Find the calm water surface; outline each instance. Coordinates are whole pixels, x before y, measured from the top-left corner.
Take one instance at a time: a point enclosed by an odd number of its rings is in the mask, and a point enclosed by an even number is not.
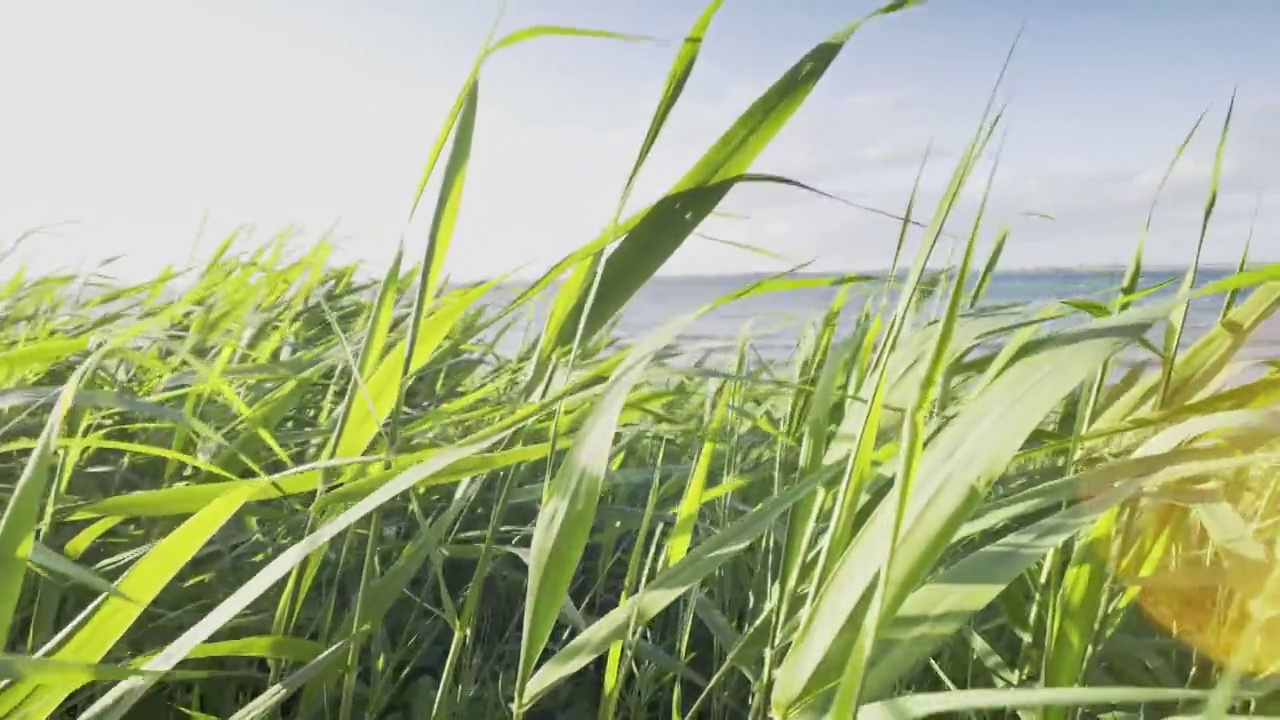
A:
[[[726,305],[693,323],[680,337],[680,347],[694,353],[709,352],[724,358],[733,353],[744,333],[748,333],[758,351],[769,359],[782,359],[792,352],[806,327],[818,322],[838,294],[835,287],[797,289],[745,298]],[[656,278],[639,292],[624,309],[616,325],[617,334],[628,340],[636,338],[677,316],[693,311],[764,276],[737,275]],[[1057,300],[1074,299],[1111,300],[1122,279],[1123,270],[1006,271],[994,275],[982,305],[1024,305],[1035,307]],[[1184,347],[1216,322],[1223,298],[1215,296],[1192,304],[1184,338]],[[1246,359],[1280,355],[1280,317],[1261,328],[1243,354]],[[1168,280],[1174,281],[1143,302],[1153,302],[1172,296],[1182,279],[1181,271],[1145,273],[1142,288]],[[844,327],[850,326],[874,285],[854,286],[846,303]],[[1203,269],[1196,282],[1199,286],[1231,274],[1227,269]],[[522,289],[518,286],[502,286],[495,291],[492,302],[504,302]],[[545,301],[529,317],[536,321],[544,315]],[[513,335],[508,342],[518,342],[520,337]]]

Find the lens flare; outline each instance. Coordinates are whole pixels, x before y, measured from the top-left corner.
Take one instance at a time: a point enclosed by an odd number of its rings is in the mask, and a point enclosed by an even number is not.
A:
[[[1228,477],[1164,488],[1123,508],[1113,570],[1146,617],[1178,639],[1224,667],[1232,667],[1250,675],[1280,674],[1280,567],[1277,563],[1277,546],[1280,541],[1280,508],[1273,474],[1251,469]]]

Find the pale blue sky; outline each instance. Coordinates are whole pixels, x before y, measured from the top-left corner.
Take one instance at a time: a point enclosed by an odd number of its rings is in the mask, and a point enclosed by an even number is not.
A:
[[[39,268],[122,254],[116,272],[136,276],[186,258],[207,211],[204,249],[236,224],[253,223],[262,237],[291,222],[304,225],[303,243],[336,222],[342,258],[384,262],[395,248],[418,173],[449,105],[499,7],[493,0],[260,1],[118,0],[108,3],[53,0],[0,7],[0,93],[6,109],[0,137],[0,243],[36,225],[66,222],[28,249]],[[1003,96],[1010,103],[1008,140],[989,218],[1013,224],[1008,266],[1125,263],[1158,177],[1199,112],[1210,107],[1207,123],[1165,196],[1150,245],[1153,262],[1184,263],[1192,251],[1218,129],[1233,86],[1240,91],[1224,189],[1206,255],[1211,262],[1233,262],[1260,200],[1254,256],[1279,260],[1280,48],[1274,42],[1280,7],[1274,0],[1131,0],[1127,2],[1030,0],[934,0],[926,6],[873,22],[859,33],[755,170],[782,173],[861,203],[899,211],[926,144],[935,147],[927,187],[934,198],[979,113],[1018,26],[1027,23]],[[449,270],[463,279],[543,266],[594,236],[609,217],[680,39],[702,7],[692,0],[509,0],[503,29],[548,22],[645,34],[667,40],[659,45],[551,38],[504,51],[484,71],[474,158]],[[695,74],[639,185],[636,201],[648,201],[677,178],[761,91],[809,47],[874,5],[846,0],[726,0],[710,31]],[[723,209],[749,217],[708,222],[707,234],[764,247],[820,269],[869,269],[887,264],[896,230],[892,222],[788,190],[770,189],[732,194]],[[678,274],[779,269],[780,262],[695,239],[666,268]],[[412,254],[424,246],[424,223],[405,234]],[[1023,212],[1049,213],[1056,221],[1024,217]]]

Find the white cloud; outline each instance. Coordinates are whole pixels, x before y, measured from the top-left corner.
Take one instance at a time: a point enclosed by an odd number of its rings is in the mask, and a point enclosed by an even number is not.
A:
[[[254,6],[121,0],[115,3],[57,2],[0,10],[0,93],[12,109],[0,138],[0,239],[41,224],[78,221],[32,249],[41,266],[70,264],[57,255],[96,257],[125,253],[135,276],[185,258],[206,211],[211,217],[205,244],[243,222],[257,226],[260,238],[294,222],[315,235],[339,221],[342,258],[381,262],[393,253],[420,169],[487,23],[410,25],[404,17],[331,5],[308,19],[263,15]],[[659,94],[673,46],[622,46],[589,40],[516,48],[497,58],[485,74],[474,153],[449,270],[463,278],[509,271],[527,263],[546,264],[591,238],[607,222]],[[1138,121],[1117,123],[1106,108],[1081,107],[1078,117],[1062,117],[1058,106],[1031,95],[1013,99],[1010,138],[988,216],[990,226],[1009,220],[1016,230],[1008,258],[1020,265],[1125,261],[1158,180],[1180,137],[1171,134],[1165,156],[1154,152]],[[986,98],[949,92],[944,81],[851,76],[839,63],[756,166],[887,211],[901,211],[926,146],[933,146],[918,211],[928,216]],[[897,232],[893,221],[788,189],[753,188],[732,193],[724,208],[752,219],[712,219],[703,229],[712,236],[761,245],[799,260],[820,258],[819,268],[869,268],[886,264]],[[651,200],[682,173],[786,66],[747,68],[710,47],[642,175],[631,206]],[[1211,256],[1228,259],[1243,238],[1257,196],[1276,200],[1280,105],[1251,107],[1242,100]],[[1214,145],[1212,116],[1166,192],[1152,244],[1169,259],[1185,258],[1196,232]],[[780,264],[696,239],[669,266],[680,272],[735,272]],[[971,218],[984,169],[955,215],[957,232]],[[423,227],[414,227],[407,239],[412,252],[421,248]],[[1052,214],[1054,222],[1024,217],[1028,211]]]

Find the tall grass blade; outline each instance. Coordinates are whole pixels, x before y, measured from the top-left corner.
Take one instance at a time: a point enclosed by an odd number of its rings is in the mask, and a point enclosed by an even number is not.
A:
[[[696,316],[685,316],[671,322],[648,335],[630,351],[623,366],[610,380],[605,394],[592,410],[558,472],[551,480],[535,525],[530,550],[529,581],[526,595],[517,690],[517,705],[525,705],[525,686],[550,636],[587,543],[594,523],[604,475],[608,465],[619,416],[632,389],[655,354],[670,343],[682,328]]]
[[[665,196],[632,227],[601,267],[599,285],[601,290],[586,316],[583,336],[591,336],[621,309],[641,286],[660,268],[726,195],[730,186],[723,181],[745,172],[805,100],[857,29],[866,21],[919,3],[912,0],[898,0],[851,24],[816,46],[786,72],[751,105]],[[560,328],[548,328],[556,332],[556,348],[571,344],[585,301],[584,297],[576,302]]]
[[[5,647],[21,595],[23,583],[35,540],[35,530],[39,515],[39,504],[47,490],[54,468],[54,454],[62,429],[62,424],[74,401],[74,397],[81,384],[101,360],[104,351],[99,351],[79,366],[65,384],[34,448],[12,490],[0,521],[0,651]]]
[[[168,670],[184,658],[193,648],[206,640],[318,548],[398,494],[432,478],[453,463],[475,454],[504,437],[506,433],[477,438],[473,443],[452,447],[406,471],[281,553],[216,607],[174,641],[144,668],[150,670]],[[81,717],[119,720],[153,683],[134,680],[119,684],[90,707]]]

